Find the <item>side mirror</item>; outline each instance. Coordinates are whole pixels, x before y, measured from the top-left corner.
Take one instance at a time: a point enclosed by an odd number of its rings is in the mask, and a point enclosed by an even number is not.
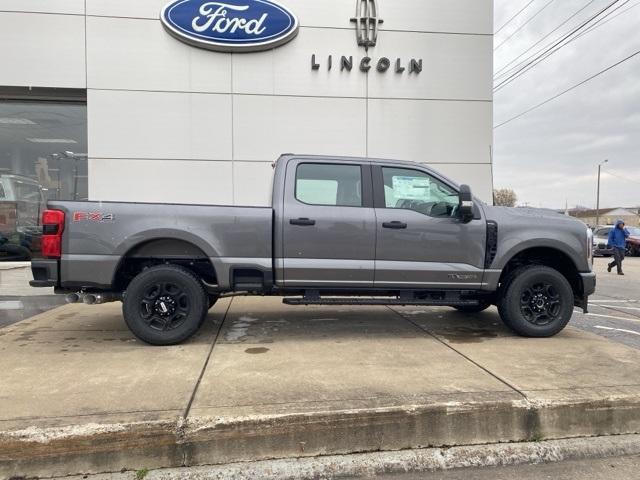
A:
[[[471,221],[474,217],[474,205],[473,198],[470,187],[467,185],[461,185],[459,191],[459,199],[458,214],[461,220],[465,223]]]

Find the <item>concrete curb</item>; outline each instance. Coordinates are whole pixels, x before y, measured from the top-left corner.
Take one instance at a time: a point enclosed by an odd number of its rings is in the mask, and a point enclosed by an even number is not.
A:
[[[25,476],[49,476],[129,470],[222,464],[284,458],[308,457],[461,445],[475,445],[605,435],[634,434],[640,432],[640,396],[622,395],[607,398],[533,403],[504,395],[501,400],[494,395],[484,401],[437,402],[427,405],[336,411],[320,411],[301,414],[259,415],[234,418],[213,418],[191,417],[187,420],[84,425],[56,428],[28,428],[23,430],[0,432],[0,477]],[[540,455],[554,454],[533,443]],[[508,453],[510,445],[497,447]]]
[[[258,478],[265,480],[311,480],[366,476],[370,477],[383,474],[418,473],[477,467],[491,467],[546,463],[593,458],[600,458],[640,454],[640,435],[622,435],[618,436],[557,440],[528,443],[496,444],[442,448],[408,450],[392,452],[383,452],[239,463],[217,466],[206,466],[157,470],[148,472],[145,480],[220,480],[232,478],[236,480],[252,480]],[[136,478],[134,471],[125,473],[96,475],[90,479],[132,480]],[[76,480],[83,477],[67,477],[71,480]]]

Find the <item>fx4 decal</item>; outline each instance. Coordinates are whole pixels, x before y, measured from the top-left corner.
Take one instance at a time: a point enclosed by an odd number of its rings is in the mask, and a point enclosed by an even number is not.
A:
[[[111,222],[115,220],[115,216],[111,213],[91,212],[74,212],[72,218],[74,222],[81,222],[85,221],[94,222]]]

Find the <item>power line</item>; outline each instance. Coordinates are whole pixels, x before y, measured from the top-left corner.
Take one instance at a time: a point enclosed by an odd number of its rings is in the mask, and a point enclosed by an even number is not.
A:
[[[495,32],[494,31],[494,35],[496,35],[501,31],[516,18],[533,3],[537,0],[531,0],[521,9],[506,22]]]
[[[508,77],[502,80],[499,84],[494,87],[494,91],[500,90],[523,74],[530,70],[554,54],[565,46],[571,43],[577,38],[573,37],[584,28],[588,26],[601,15],[621,0],[615,0],[600,11],[596,13],[583,22],[568,33],[555,40],[550,44],[544,47],[529,57],[511,70]],[[624,0],[624,4],[631,0]]]
[[[581,86],[602,75],[607,72],[628,61],[640,54],[640,50],[639,50],[625,58],[612,65],[565,90],[542,102],[509,119],[495,126],[494,129],[499,128],[535,110]]]
[[[615,174],[608,170],[603,170],[602,172],[617,178],[623,180],[633,183],[639,184],[640,186],[640,181],[633,180],[628,178],[621,175]]]
[[[561,49],[575,40],[573,36],[592,22],[607,10],[621,0],[615,0],[610,4],[598,12],[558,40],[551,45],[542,49],[538,52],[530,57],[528,63],[524,64],[526,61],[521,63],[522,66],[509,76],[494,87],[494,93],[500,90],[523,74],[530,70],[548,58]],[[631,0],[624,0],[623,5]]]
[[[494,52],[498,50],[501,47],[509,40],[514,36],[533,20],[544,11],[547,7],[551,5],[555,0],[550,0],[540,9],[531,17],[507,37],[497,46],[494,48]]]
[[[640,6],[640,2],[632,5],[605,21],[604,22],[605,18],[610,15],[604,17],[601,21],[594,25],[590,27],[587,30],[576,37],[576,40],[596,29],[608,23],[630,10],[638,6]],[[617,8],[614,12],[609,12],[611,14],[618,10]],[[619,7],[622,8],[623,4]]]
[[[597,0],[590,0],[589,2],[562,22],[562,23],[555,28],[540,39],[526,50],[509,62],[499,69],[494,75],[494,80],[502,75],[499,75],[506,70],[511,65],[542,42],[551,35],[561,28],[596,1]]]

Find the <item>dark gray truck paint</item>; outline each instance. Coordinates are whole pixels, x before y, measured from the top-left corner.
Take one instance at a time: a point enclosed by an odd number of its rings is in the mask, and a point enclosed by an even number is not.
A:
[[[133,259],[156,259],[169,263],[175,260],[208,259],[215,274],[215,284],[207,283],[208,291],[220,294],[237,290],[233,272],[258,272],[261,284],[250,290],[265,294],[281,295],[293,290],[331,290],[353,295],[382,291],[452,290],[485,294],[495,293],[504,274],[516,266],[531,251],[538,256],[550,253],[563,259],[578,304],[586,308],[586,299],[595,289],[590,246],[586,226],[577,220],[546,210],[504,208],[487,206],[475,198],[473,219],[466,221],[456,217],[436,218],[408,209],[386,208],[383,201],[382,167],[422,171],[458,192],[458,185],[422,164],[406,162],[357,158],[284,155],[275,163],[272,208],[104,202],[49,202],[48,208],[64,211],[66,220],[60,259],[33,260],[34,286],[55,286],[61,291],[115,291],[117,274]],[[351,164],[362,168],[362,207],[308,205],[296,199],[296,170],[299,164]],[[104,221],[73,221],[77,212],[107,215]],[[498,225],[493,254],[487,255],[491,236],[487,226]]]

